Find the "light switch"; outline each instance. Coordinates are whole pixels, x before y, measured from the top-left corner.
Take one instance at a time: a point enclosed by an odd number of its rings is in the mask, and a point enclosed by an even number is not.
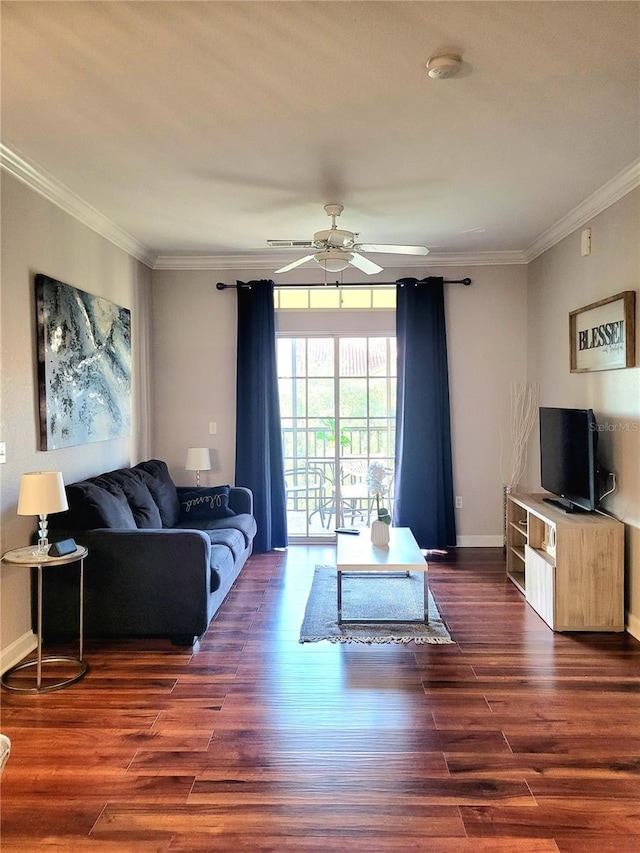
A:
[[[212,435],[216,435],[217,433],[217,423],[215,422],[209,422],[209,434]]]
[[[6,443],[4,442],[0,442],[0,464],[6,463]]]

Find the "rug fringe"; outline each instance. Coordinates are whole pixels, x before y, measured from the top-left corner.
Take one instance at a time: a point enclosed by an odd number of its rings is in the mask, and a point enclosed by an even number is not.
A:
[[[352,642],[364,644],[382,644],[397,643],[406,644],[412,642],[419,644],[456,644],[451,638],[431,637],[393,637],[389,636],[375,637],[366,637],[343,636],[339,637],[335,636],[305,637],[300,636],[299,643],[328,641],[334,643],[348,643]]]

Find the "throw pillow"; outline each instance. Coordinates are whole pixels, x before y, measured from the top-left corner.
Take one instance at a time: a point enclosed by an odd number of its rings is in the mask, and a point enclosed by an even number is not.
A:
[[[137,527],[147,529],[157,529],[163,526],[159,510],[146,484],[129,469],[122,469],[100,476],[94,480],[95,484],[113,493],[121,492],[125,495],[133,514]]]
[[[56,526],[67,528],[71,530],[88,530],[98,528],[115,528],[136,529],[136,524],[130,507],[125,496],[122,492],[118,495],[99,487],[92,482],[82,481],[65,487],[69,506],[69,512],[57,514]]]
[[[235,516],[235,512],[228,507],[230,487],[226,485],[210,488],[201,487],[190,490],[181,490],[180,498],[181,510],[181,516],[183,520],[204,521]]]
[[[181,507],[176,488],[171,477],[165,462],[160,460],[149,460],[137,464],[132,470],[138,473],[147,486],[159,510],[163,527],[173,527],[178,519]]]

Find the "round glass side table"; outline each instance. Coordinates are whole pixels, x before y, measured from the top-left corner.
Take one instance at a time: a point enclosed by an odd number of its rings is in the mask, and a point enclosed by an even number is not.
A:
[[[29,546],[9,551],[3,555],[2,562],[8,565],[28,567],[37,570],[37,646],[36,657],[17,664],[6,671],[0,679],[2,686],[7,689],[24,693],[41,693],[60,689],[81,679],[89,669],[83,658],[84,620],[84,559],[88,553],[88,548],[78,545],[75,551],[67,555],[59,557],[50,556],[46,553],[38,553],[37,546]],[[44,569],[50,570],[75,562],[80,562],[79,629],[79,654],[77,658],[68,656],[42,656],[43,617],[42,573]],[[75,664],[77,671],[70,677],[43,684],[43,665],[52,663]],[[36,668],[35,686],[14,685],[10,683],[11,676],[17,672],[32,667]]]

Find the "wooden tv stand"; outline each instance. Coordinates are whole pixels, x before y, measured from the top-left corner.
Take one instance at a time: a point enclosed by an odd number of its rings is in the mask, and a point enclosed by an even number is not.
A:
[[[624,631],[624,525],[619,521],[599,513],[567,513],[545,501],[542,494],[510,494],[507,505],[507,576],[525,596],[528,603],[554,631]]]

